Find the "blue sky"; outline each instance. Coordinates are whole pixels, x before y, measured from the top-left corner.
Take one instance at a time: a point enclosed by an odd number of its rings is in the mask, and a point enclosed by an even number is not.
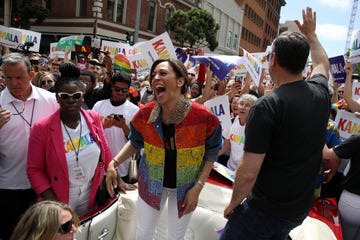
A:
[[[349,23],[353,4],[353,0],[286,0],[286,5],[281,8],[280,24],[286,22],[284,21],[298,19],[302,23],[302,15],[301,10],[308,6],[313,8],[317,13],[317,27],[316,32],[329,57],[341,55],[345,53],[345,46]],[[359,2],[354,25],[354,32],[360,28],[360,4]]]

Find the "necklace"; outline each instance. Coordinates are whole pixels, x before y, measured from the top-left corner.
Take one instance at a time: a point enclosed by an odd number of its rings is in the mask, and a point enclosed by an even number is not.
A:
[[[30,128],[31,130],[32,125],[34,112],[35,104],[35,98],[33,101],[32,111],[30,121],[30,123],[23,115],[25,108],[25,100],[24,103],[24,107],[23,111],[20,112],[16,107],[12,101],[11,103],[13,107],[17,113],[16,115],[19,115],[27,124]]]
[[[78,165],[78,157],[80,149],[80,145],[82,129],[82,125],[81,116],[80,117],[80,132],[79,137],[78,148],[76,149],[70,134],[69,133],[66,126],[62,120],[62,123],[67,134],[70,140],[72,146],[73,146],[76,157],[76,162]]]

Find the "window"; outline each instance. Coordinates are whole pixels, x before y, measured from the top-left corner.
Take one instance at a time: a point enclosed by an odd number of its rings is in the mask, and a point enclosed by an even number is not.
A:
[[[174,9],[173,11],[172,7],[168,6],[166,6],[166,8],[165,12],[166,10],[165,15],[165,24],[167,22],[170,17],[174,14]]]
[[[123,21],[124,5],[124,0],[117,0],[116,18],[116,22],[122,23]]]
[[[238,35],[239,34],[234,34],[233,49],[237,49],[238,45],[238,40],[239,42]]]
[[[107,18],[110,20],[114,20],[114,14],[115,0],[108,0],[107,9]]]
[[[153,32],[155,31],[154,26],[155,19],[156,13],[156,3],[154,1],[150,1],[149,4],[149,9],[148,26],[148,30]]]
[[[108,0],[107,9],[107,19],[114,21],[114,22],[123,23],[124,19],[125,1],[126,0]]]
[[[232,32],[230,31],[228,31],[226,42],[226,47],[230,48],[231,47],[232,37]]]
[[[87,16],[87,0],[80,0],[80,10],[79,15],[82,16]]]

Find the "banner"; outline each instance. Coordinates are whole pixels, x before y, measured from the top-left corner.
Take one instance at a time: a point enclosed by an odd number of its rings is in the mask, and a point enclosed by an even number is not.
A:
[[[231,121],[230,112],[230,107],[229,100],[227,95],[223,95],[209,100],[204,103],[204,106],[208,108],[215,116],[217,116],[221,124],[222,128],[222,130],[226,129],[230,129],[231,125],[232,125]]]
[[[352,96],[357,102],[360,98],[360,82],[356,80],[354,82],[353,80],[352,91]]]
[[[335,81],[339,83],[343,83],[345,82],[346,74],[344,68],[345,65],[344,56],[342,55],[334,57],[330,58],[329,57],[330,67],[330,71],[333,76],[334,80]]]
[[[338,125],[338,129],[342,140],[346,139],[352,135],[353,134],[359,134],[360,132],[360,119],[356,117],[354,113],[348,112],[343,110],[339,110],[337,113],[335,121]]]
[[[199,62],[205,64],[207,67],[210,63],[210,70],[221,80],[225,79],[226,75],[235,67],[239,65],[244,64],[244,60],[242,57],[238,56],[221,55],[218,55],[214,56],[192,56],[192,58]]]
[[[84,36],[82,35],[72,35],[67,37],[63,37],[57,42],[56,49],[58,51],[65,51],[63,52],[70,51],[75,51],[75,45],[82,45],[84,38]]]
[[[0,44],[7,47],[12,48],[18,48],[22,43],[22,35],[21,31],[18,30],[20,29],[14,29],[6,27],[2,25],[0,25]]]
[[[128,44],[118,42],[114,42],[110,41],[102,40],[100,50],[105,52],[109,52],[112,59],[114,59],[114,57],[117,53],[121,53],[125,55],[126,56],[128,56],[131,48],[132,47]]]
[[[245,61],[245,65],[252,79],[255,83],[258,87],[261,75],[261,65],[258,59],[257,59],[251,54],[244,49],[243,50]]]

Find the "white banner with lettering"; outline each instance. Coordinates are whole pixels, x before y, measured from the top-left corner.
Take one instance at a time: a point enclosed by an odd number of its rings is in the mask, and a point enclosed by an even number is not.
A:
[[[209,100],[204,103],[204,106],[208,108],[211,112],[217,116],[221,124],[222,128],[222,130],[226,129],[230,129],[231,125],[232,125],[231,121],[229,100],[227,95],[223,95]]]
[[[339,110],[337,113],[336,118],[335,120],[338,125],[338,131],[339,129],[340,136],[342,139],[346,139],[352,135],[352,134],[356,134],[360,133],[360,119],[356,117],[354,113],[348,112],[343,110]]]

